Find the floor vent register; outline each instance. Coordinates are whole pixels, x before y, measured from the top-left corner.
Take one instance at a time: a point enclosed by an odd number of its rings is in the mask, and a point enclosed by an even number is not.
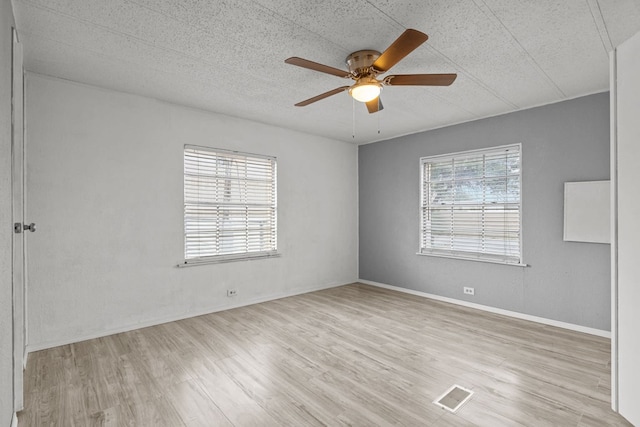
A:
[[[470,399],[474,392],[458,385],[452,385],[446,392],[433,402],[435,404],[450,412],[454,413],[464,404]]]

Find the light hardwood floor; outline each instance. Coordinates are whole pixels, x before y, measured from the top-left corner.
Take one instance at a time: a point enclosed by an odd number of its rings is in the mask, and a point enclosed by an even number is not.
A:
[[[385,426],[630,426],[610,409],[610,340],[359,284],[353,284],[54,348],[30,354],[26,374],[25,410],[19,414],[19,426],[320,426],[324,425]],[[430,403],[454,383],[474,390],[474,396],[454,415]]]

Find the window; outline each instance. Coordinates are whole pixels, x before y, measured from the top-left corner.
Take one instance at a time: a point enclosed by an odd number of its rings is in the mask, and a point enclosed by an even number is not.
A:
[[[521,264],[521,154],[520,144],[495,148],[457,153],[449,155],[421,158],[421,207],[420,254],[433,255],[516,264]]]
[[[184,146],[184,219],[185,241],[185,263],[254,258],[276,255],[277,244],[276,159],[272,157],[192,146]]]

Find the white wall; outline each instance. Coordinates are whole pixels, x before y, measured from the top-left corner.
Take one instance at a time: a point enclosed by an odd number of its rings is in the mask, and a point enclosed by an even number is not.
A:
[[[357,146],[253,122],[164,103],[159,101],[78,84],[30,73],[27,77],[26,99],[27,133],[27,216],[38,225],[38,231],[30,237],[28,253],[28,348],[32,350],[247,303],[352,282],[357,278]],[[180,268],[174,267],[183,260],[183,144],[201,145],[276,156],[278,160],[278,241],[281,258]],[[239,290],[235,298],[225,297],[228,287]]]
[[[11,4],[9,0],[0,0],[0,426],[6,426],[10,425],[13,413],[13,376],[12,291],[12,224],[11,149],[12,132],[11,117],[12,65],[12,37],[13,15]]]

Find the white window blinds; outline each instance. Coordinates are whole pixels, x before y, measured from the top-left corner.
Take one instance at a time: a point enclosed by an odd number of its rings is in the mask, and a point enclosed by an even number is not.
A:
[[[420,253],[517,264],[521,264],[521,155],[520,144],[496,148],[458,153],[450,155],[421,158],[422,191],[421,206]]]
[[[222,259],[248,258],[275,255],[277,244],[276,159],[272,157],[191,146],[185,146],[184,155],[184,208],[185,258],[186,262]]]

